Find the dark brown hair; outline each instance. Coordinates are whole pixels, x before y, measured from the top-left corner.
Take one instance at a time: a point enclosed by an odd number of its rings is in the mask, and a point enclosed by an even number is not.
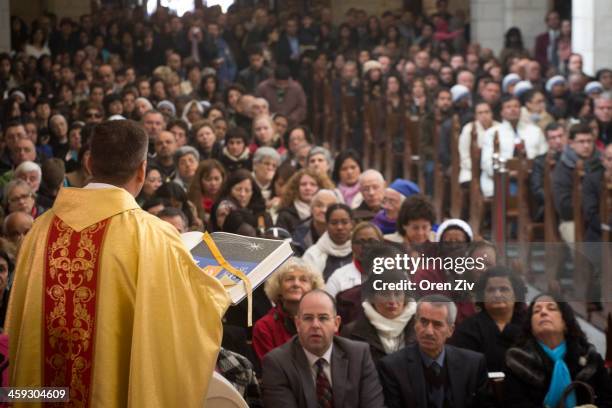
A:
[[[91,139],[91,169],[93,177],[99,181],[117,185],[122,185],[131,179],[141,164],[146,159],[148,144],[148,138],[143,128],[135,122],[130,120],[105,121],[95,126]]]

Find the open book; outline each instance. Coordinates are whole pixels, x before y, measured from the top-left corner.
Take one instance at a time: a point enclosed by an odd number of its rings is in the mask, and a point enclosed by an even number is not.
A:
[[[261,284],[293,254],[290,243],[286,241],[249,237],[222,232],[215,232],[210,235],[223,257],[230,265],[244,273],[250,280],[253,290]],[[243,300],[247,295],[244,284],[235,276],[221,267],[204,241],[202,232],[188,232],[181,235],[183,241],[191,253],[197,264],[206,272],[214,276],[223,283],[234,305]]]

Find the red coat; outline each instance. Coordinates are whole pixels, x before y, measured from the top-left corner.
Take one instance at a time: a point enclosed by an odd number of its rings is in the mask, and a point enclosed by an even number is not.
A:
[[[267,314],[258,320],[253,327],[252,342],[254,350],[257,356],[261,361],[266,354],[273,349],[282,345],[292,338],[295,333],[295,326],[291,317],[284,311],[279,304],[269,310]]]

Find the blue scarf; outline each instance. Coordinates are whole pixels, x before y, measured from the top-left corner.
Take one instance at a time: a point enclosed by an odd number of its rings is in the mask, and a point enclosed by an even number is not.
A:
[[[554,366],[551,380],[549,388],[544,400],[544,405],[547,407],[557,407],[560,402],[563,393],[567,386],[569,386],[571,382],[571,378],[569,370],[564,360],[567,349],[566,341],[562,342],[559,346],[554,349],[551,349],[538,340],[538,343],[549,358],[554,362]],[[566,398],[566,406],[569,408],[574,408],[576,405],[576,399],[575,392],[572,391]]]

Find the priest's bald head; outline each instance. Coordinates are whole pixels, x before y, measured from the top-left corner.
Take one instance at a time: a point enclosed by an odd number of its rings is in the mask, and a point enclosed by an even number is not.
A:
[[[138,195],[144,183],[145,177],[148,142],[148,138],[143,128],[136,122],[129,120],[104,121],[94,127],[90,141],[91,147],[90,156],[86,158],[85,165],[92,175],[92,182],[111,184],[125,189],[134,196]]]

